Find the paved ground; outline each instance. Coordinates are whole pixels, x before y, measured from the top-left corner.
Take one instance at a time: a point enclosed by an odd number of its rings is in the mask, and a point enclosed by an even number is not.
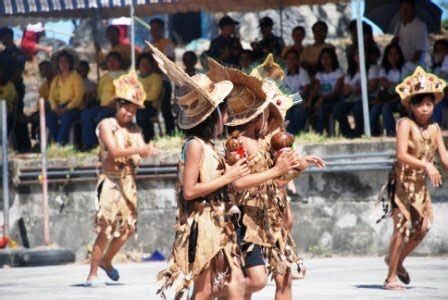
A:
[[[448,299],[448,257],[430,257],[426,258],[412,257],[406,263],[412,279],[410,286],[405,291],[386,291],[381,289],[381,285],[385,277],[386,268],[381,258],[337,258],[307,259],[307,266],[309,270],[307,279],[293,282],[293,299],[391,299]],[[88,265],[74,265],[50,267],[0,269],[0,299],[10,300],[25,299],[36,299],[40,300],[53,299],[117,299],[121,300],[130,299],[159,299],[155,294],[157,287],[155,276],[158,271],[165,266],[165,263],[142,263],[118,265],[122,279],[120,283],[94,289],[82,287],[82,283],[88,271]],[[265,289],[254,296],[253,299],[273,300],[275,286],[269,282]],[[101,273],[102,279],[107,277]]]

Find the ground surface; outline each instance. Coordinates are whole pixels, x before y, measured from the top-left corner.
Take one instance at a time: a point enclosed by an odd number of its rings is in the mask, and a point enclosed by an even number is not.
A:
[[[403,291],[385,291],[381,287],[386,271],[382,258],[371,257],[369,258],[331,258],[309,259],[305,262],[309,270],[307,279],[293,282],[293,299],[448,299],[448,257],[411,257],[406,263],[412,281],[409,287]],[[0,299],[14,300],[21,299],[108,299],[160,299],[154,294],[158,286],[155,279],[156,273],[166,265],[162,263],[146,263],[117,265],[122,278],[120,283],[94,289],[81,287],[88,270],[88,265],[74,265],[49,267],[0,269]],[[252,299],[274,299],[275,285],[270,281],[265,289],[255,295]],[[106,279],[105,273],[100,272],[101,278]],[[172,299],[171,293],[168,298]]]

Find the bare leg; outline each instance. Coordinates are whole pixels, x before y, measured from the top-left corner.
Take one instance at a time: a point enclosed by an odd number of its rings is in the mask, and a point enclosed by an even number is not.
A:
[[[219,299],[224,300],[222,299],[242,300],[244,299],[245,291],[245,280],[244,275],[241,269],[232,269],[230,281],[225,285],[223,289],[219,290],[214,290],[213,296]]]
[[[401,252],[398,268],[401,269],[399,270],[403,269],[403,263],[406,258],[422,241],[426,235],[428,231],[428,227],[429,219],[425,218],[422,225],[418,231],[410,236],[409,240],[404,246]]]
[[[266,269],[264,265],[261,265],[252,267],[246,269],[246,284],[245,299],[247,300],[251,299],[251,295],[256,292],[264,288],[266,284],[267,280],[267,273]]]
[[[106,252],[103,256],[101,260],[101,266],[108,270],[112,269],[112,260],[114,257],[130,237],[133,233],[133,231],[129,231],[129,232],[124,234],[119,237],[115,238],[113,238]]]
[[[98,268],[101,261],[101,259],[104,250],[108,241],[106,236],[104,233],[106,227],[105,225],[101,225],[100,233],[99,233],[95,242],[92,249],[92,253],[90,262],[91,264],[90,271],[87,280],[94,279],[92,278],[97,278]]]
[[[292,299],[292,291],[291,274],[292,273],[288,272],[284,275],[279,275],[275,276],[276,290],[275,299],[278,300],[288,300]]]
[[[408,226],[402,223],[401,228],[396,228],[400,221],[398,214],[400,213],[398,209],[395,209],[393,213],[393,219],[394,229],[391,240],[389,250],[389,269],[386,281],[387,280],[388,283],[397,282],[397,269],[402,249],[404,243],[405,237],[404,233],[400,233],[400,229],[404,226]]]
[[[208,268],[201,273],[194,282],[194,290],[192,300],[210,300],[212,297],[211,270]]]

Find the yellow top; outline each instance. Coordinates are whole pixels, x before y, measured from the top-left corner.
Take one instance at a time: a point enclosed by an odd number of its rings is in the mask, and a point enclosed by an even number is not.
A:
[[[6,100],[7,104],[7,112],[10,113],[12,112],[17,99],[17,95],[16,90],[14,84],[10,81],[8,81],[5,85],[1,86],[0,84],[0,100]]]
[[[147,101],[151,101],[153,105],[153,107],[157,109],[158,110],[160,109],[161,101],[161,96],[163,85],[163,79],[161,75],[157,73],[151,73],[150,75],[143,77],[139,78],[143,85],[144,89],[146,93],[146,97],[145,102]]]
[[[49,98],[50,88],[50,84],[46,78],[41,84],[38,91],[39,97],[39,98],[43,98],[44,100],[48,100]]]
[[[98,86],[97,93],[100,104],[100,106],[104,107],[109,105],[111,103],[115,96],[115,87],[112,81],[116,79],[125,73],[122,70],[117,72],[108,72],[102,76],[101,77],[99,81]]]
[[[77,108],[82,109],[83,107],[84,86],[84,82],[80,75],[76,71],[72,71],[64,81],[60,75],[55,76],[51,83],[50,88],[49,98],[52,110],[56,109],[57,106],[66,104],[66,108],[69,109]]]

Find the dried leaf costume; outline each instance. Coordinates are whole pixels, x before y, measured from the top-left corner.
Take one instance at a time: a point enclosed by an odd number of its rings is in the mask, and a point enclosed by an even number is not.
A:
[[[433,216],[431,198],[426,183],[426,174],[425,170],[415,168],[396,160],[389,174],[387,183],[382,189],[380,193],[380,199],[384,194],[383,203],[384,215],[378,222],[386,217],[391,215],[393,208],[399,208],[401,220],[398,225],[402,227],[401,232],[409,236],[415,229],[422,225],[422,221],[427,217],[432,224]],[[445,81],[436,77],[435,75],[426,73],[422,68],[417,67],[414,74],[404,80],[396,89],[402,99],[402,102],[405,107],[409,107],[412,96],[424,93],[434,93],[436,105],[443,97],[443,90],[446,85]],[[437,150],[436,135],[440,129],[437,125],[433,126],[428,136],[424,136],[420,126],[410,118],[406,118],[411,125],[408,146],[408,153],[418,159],[426,162],[433,163],[435,154]],[[401,225],[406,222],[409,226],[407,232],[403,232],[406,227]],[[403,122],[402,118],[399,122]]]
[[[199,176],[198,181],[204,183],[209,182],[223,175],[225,168],[224,158],[217,152],[212,144],[197,137],[188,137],[184,143],[178,169],[177,199],[178,211],[174,245],[167,269],[162,271],[158,275],[158,279],[162,281],[162,285],[158,292],[165,298],[165,290],[177,282],[175,299],[180,299],[185,295],[196,278],[205,270],[210,268],[212,275],[212,285],[222,288],[224,284],[230,277],[231,271],[240,267],[240,254],[233,225],[226,213],[227,195],[225,187],[204,197],[188,201],[183,198],[183,177],[187,146],[190,141],[195,140],[201,143],[203,151],[199,167]],[[179,127],[186,129],[193,128],[205,120],[212,113],[231,91],[234,85],[229,81],[214,82],[204,74],[198,74],[190,77],[186,74],[155,48],[149,44],[160,67],[176,84],[190,88],[190,93],[176,99],[181,109],[179,119]]]
[[[140,155],[131,155],[133,156],[116,158],[114,163],[118,166],[119,172],[107,172],[103,170],[99,176],[97,187],[97,211],[95,221],[98,233],[102,225],[106,227],[105,232],[108,239],[110,239],[135,231],[137,219],[137,193],[135,179],[135,170],[139,164],[140,160]],[[135,124],[131,124],[127,127],[123,127],[119,126],[115,118],[103,119],[98,127],[96,131],[99,138],[99,126],[102,124],[107,123],[112,130],[116,146],[121,149],[134,148],[142,145],[138,144],[142,141],[140,128]],[[123,75],[114,81],[116,92],[116,98],[124,99],[141,107],[145,96],[143,88],[134,71],[132,71],[128,74]],[[105,162],[108,158],[108,149],[101,139],[99,139],[100,150],[99,155],[101,162]]]

